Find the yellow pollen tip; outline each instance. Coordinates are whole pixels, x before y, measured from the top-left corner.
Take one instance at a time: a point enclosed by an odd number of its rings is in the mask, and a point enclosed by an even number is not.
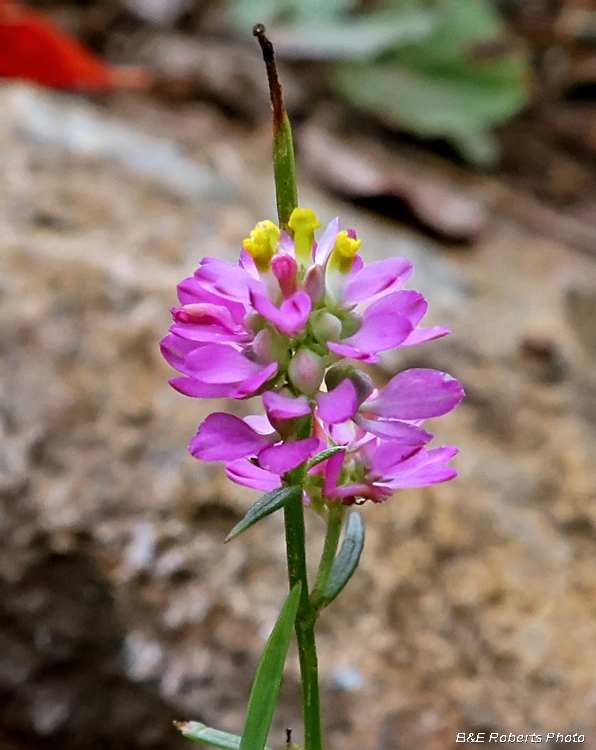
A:
[[[294,240],[296,261],[304,267],[310,265],[312,258],[312,250],[314,242],[314,231],[322,226],[315,214],[311,209],[297,208],[293,210],[287,225],[294,231]]]
[[[294,231],[313,231],[323,226],[318,220],[315,213],[311,209],[301,208],[297,208],[293,210],[288,223],[289,227]]]
[[[280,233],[279,228],[270,221],[266,220],[258,223],[254,230],[251,231],[250,238],[243,239],[243,248],[252,256],[259,271],[267,271],[270,267],[270,261],[276,250],[279,241]]]
[[[362,244],[362,240],[353,239],[349,237],[347,231],[340,231],[337,236],[334,249],[345,259],[352,258],[355,256]]]
[[[347,231],[340,231],[337,236],[333,251],[330,260],[330,265],[341,273],[346,274],[351,270],[354,257],[361,246],[363,240],[357,240],[349,237]]]
[[[266,234],[272,249],[274,253],[277,249],[280,237],[280,231],[279,227],[269,220],[265,220],[258,223],[254,231],[265,232]]]

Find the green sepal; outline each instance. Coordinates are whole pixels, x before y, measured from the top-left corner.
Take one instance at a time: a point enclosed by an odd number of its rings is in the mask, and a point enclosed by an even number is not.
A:
[[[326,590],[322,598],[321,607],[326,606],[338,596],[350,579],[358,566],[365,539],[365,532],[364,523],[359,512],[352,512],[348,519],[346,533],[341,548],[334,561],[331,570]]]
[[[307,462],[307,470],[308,470],[317,465],[330,458],[340,452],[345,451],[345,447],[339,446],[335,446],[326,449],[322,451]]]
[[[185,722],[174,722],[174,724],[186,738],[203,743],[207,745],[225,750],[240,750],[241,737],[237,735],[231,734],[223,731],[208,727],[200,722],[190,721]],[[270,750],[270,748],[265,748],[265,750]]]
[[[277,703],[287,652],[294,627],[299,603],[302,584],[298,581],[288,596],[266,645],[263,655],[259,664],[250,695],[244,727],[239,750],[263,750],[270,730],[274,712]]]
[[[252,505],[244,517],[231,531],[228,535],[225,541],[227,542],[236,537],[257,522],[283,507],[299,495],[302,496],[302,488],[295,486],[291,487],[284,487],[276,489],[264,495]]]

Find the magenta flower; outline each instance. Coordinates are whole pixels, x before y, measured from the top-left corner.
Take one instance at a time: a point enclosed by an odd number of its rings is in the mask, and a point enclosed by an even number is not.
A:
[[[300,392],[311,395],[317,392],[326,367],[344,357],[369,362],[379,361],[378,353],[399,346],[407,346],[447,334],[445,327],[417,328],[427,309],[426,300],[416,291],[399,290],[412,273],[411,262],[397,257],[365,265],[357,252],[361,243],[352,231],[340,232],[338,220],[331,221],[319,243],[314,242],[314,230],[320,226],[312,210],[296,208],[289,225],[295,227],[293,240],[269,221],[261,222],[245,241],[238,266],[212,258],[205,258],[193,276],[178,286],[179,306],[172,309],[174,322],[160,346],[165,359],[183,375],[169,382],[185,395],[202,398],[224,397],[245,398],[288,381]]]
[[[446,373],[429,369],[412,369],[399,373],[393,377],[381,392],[375,390],[365,398],[359,398],[354,383],[347,376],[336,388],[326,393],[320,393],[317,399],[317,415],[325,423],[333,425],[352,420],[363,429],[381,438],[397,440],[406,445],[424,445],[431,439],[432,435],[423,431],[419,425],[424,419],[441,416],[452,410],[463,399],[464,393],[461,383]]]
[[[354,230],[340,231],[338,219],[331,221],[317,244],[314,232],[321,226],[312,210],[296,208],[289,220],[293,238],[268,221],[260,222],[244,242],[238,265],[206,257],[193,276],[178,285],[179,306],[172,309],[173,323],[161,346],[165,358],[182,375],[169,382],[183,394],[201,398],[247,398],[261,393],[267,416],[240,418],[224,413],[211,414],[200,426],[190,445],[191,454],[199,460],[224,462],[227,475],[237,483],[267,491],[282,486],[286,474],[330,446],[342,451],[314,465],[307,473],[303,490],[314,505],[336,500],[349,504],[357,499],[384,500],[396,487],[422,486],[451,478],[456,472],[446,464],[457,451],[453,448],[426,449],[433,436],[421,427],[425,419],[446,414],[458,404],[464,394],[460,383],[445,373],[429,369],[411,369],[394,376],[381,391],[374,389],[368,377],[354,366],[341,364],[341,359],[372,363],[379,361],[379,352],[402,346],[409,346],[446,335],[449,331],[441,326],[419,327],[428,307],[421,293],[402,288],[412,273],[412,264],[404,258],[391,258],[366,265],[358,253],[361,243]],[[324,379],[328,389],[320,390]]]
[[[280,476],[297,467],[313,455],[320,446],[320,440],[315,437],[284,442],[279,434],[273,430],[268,431],[267,421],[262,418],[253,419],[249,417],[244,420],[226,413],[213,413],[205,419],[189,446],[191,454],[198,460],[231,462],[237,459],[250,457],[254,461],[264,470]],[[251,422],[259,426],[260,430],[251,426]]]
[[[300,450],[306,461],[331,443],[343,449],[325,461],[313,467],[307,474],[304,489],[306,495],[315,507],[321,501],[340,501],[347,505],[361,500],[384,501],[397,489],[409,487],[421,487],[449,480],[457,476],[457,471],[446,464],[458,453],[457,448],[450,446],[427,450],[423,445],[407,445],[393,439],[382,439],[353,424],[333,425],[328,433],[319,422],[315,425],[316,443],[296,447],[296,461]],[[253,458],[241,458],[226,462],[226,474],[233,482],[264,491],[269,491],[282,485],[283,466],[267,464],[266,456],[253,452]]]
[[[360,441],[357,450],[350,454],[343,451],[336,454],[326,461],[323,496],[330,500],[339,500],[346,504],[351,504],[360,499],[381,502],[387,499],[396,489],[427,486],[454,478],[457,474],[455,469],[445,464],[458,453],[457,448],[450,446],[428,450],[421,446],[417,447],[399,446],[393,441],[383,441],[376,437],[371,436]]]

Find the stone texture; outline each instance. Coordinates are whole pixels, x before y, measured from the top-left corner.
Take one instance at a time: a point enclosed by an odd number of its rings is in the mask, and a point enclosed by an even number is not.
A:
[[[4,121],[0,136],[4,179],[0,185],[0,719],[5,735],[60,748],[168,748],[183,746],[169,720],[192,718],[238,732],[254,669],[285,592],[281,519],[275,515],[226,547],[221,542],[255,495],[227,482],[218,467],[193,462],[185,449],[200,420],[218,404],[190,401],[170,390],[156,344],[167,328],[176,283],[206,255],[232,258],[240,241],[259,218],[273,215],[270,186],[268,132],[241,133],[200,107],[172,114],[140,100],[111,105],[128,124],[98,107],[27,89],[4,87],[0,92]],[[440,367],[462,379],[469,395],[463,406],[436,425],[440,440],[459,445],[459,480],[433,489],[403,492],[381,506],[363,506],[368,535],[360,571],[320,621],[320,653],[329,748],[346,750],[453,747],[457,732],[586,732],[585,748],[596,748],[596,510],[595,352],[596,266],[549,240],[528,236],[501,216],[472,253],[450,252],[353,208],[337,206],[304,184],[303,202],[318,207],[324,221],[339,211],[357,228],[369,258],[406,254],[417,264],[412,285],[429,296],[432,321],[450,324],[452,337],[384,360],[378,379],[408,365]],[[96,132],[143,132],[147,160],[155,140],[180,137],[185,149],[174,152],[208,180],[198,199],[155,172],[135,172],[120,152],[81,154],[66,131],[81,106]],[[292,654],[271,744],[282,747],[285,726],[299,727],[297,665]],[[23,100],[29,112],[61,113],[62,131],[22,122]],[[308,519],[313,544],[321,541],[317,519]],[[225,403],[237,414],[248,414],[248,403]],[[491,187],[478,177],[478,193]]]

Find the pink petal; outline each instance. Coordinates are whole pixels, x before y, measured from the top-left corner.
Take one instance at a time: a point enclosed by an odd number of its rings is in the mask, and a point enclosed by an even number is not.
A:
[[[425,460],[419,462],[416,466],[409,470],[397,473],[387,484],[394,489],[410,487],[422,487],[449,480],[457,476],[457,471],[453,468],[445,465],[458,451],[455,447],[449,447],[438,448],[425,452]]]
[[[310,414],[311,408],[307,398],[304,395],[297,398],[290,398],[275,392],[268,391],[263,394],[262,398],[264,406],[270,418],[283,419],[292,419]]]
[[[298,267],[294,258],[286,254],[278,253],[271,258],[271,269],[278,282],[283,298],[288,299],[297,292],[297,283]]]
[[[387,486],[373,483],[357,483],[349,485],[344,485],[333,490],[329,497],[332,499],[339,499],[354,502],[358,497],[367,500],[371,500],[374,502],[381,502],[385,500],[392,494],[393,490]]]
[[[390,258],[369,264],[350,278],[344,293],[344,301],[349,305],[373,301],[382,296],[398,289],[408,280],[412,273],[412,264],[405,258]]]
[[[373,303],[368,307],[366,312],[369,314],[380,312],[398,313],[407,317],[414,328],[422,319],[426,313],[428,304],[422,294],[413,290],[401,290],[382,297]]]
[[[199,348],[199,344],[184,339],[174,334],[170,333],[164,337],[160,343],[160,348],[162,355],[170,365],[180,372],[185,374],[189,374],[187,363],[187,356]]]
[[[238,383],[261,370],[261,366],[247,359],[242,353],[232,346],[227,344],[206,344],[190,353],[186,359],[187,373],[206,383]]]
[[[373,454],[369,474],[380,480],[390,480],[397,472],[405,472],[414,470],[426,460],[427,452],[422,446],[401,446],[391,442],[379,442]]]
[[[315,436],[302,440],[265,447],[259,454],[258,459],[261,467],[276,474],[281,475],[297,467],[313,455],[319,446],[319,440]]]
[[[334,424],[329,425],[329,433],[333,440],[338,445],[350,445],[355,439],[355,425],[351,422],[347,422],[342,424],[332,425]]]
[[[298,291],[283,302],[278,309],[265,295],[251,292],[250,299],[253,306],[261,315],[272,323],[281,334],[288,336],[296,336],[303,330],[310,313],[312,305],[309,295],[303,291]]]
[[[197,278],[191,277],[182,281],[178,286],[178,297],[181,305],[187,305],[199,303],[209,303],[220,306],[225,307],[229,312],[236,324],[242,324],[246,311],[244,304],[223,297],[204,287]]]
[[[172,387],[179,392],[190,397],[199,398],[220,398],[229,396],[234,385],[229,384],[207,384],[188,377],[180,377],[169,380],[169,382]]]
[[[412,332],[412,325],[406,317],[398,313],[392,313],[384,311],[374,312],[370,315],[368,309],[364,315],[364,319],[361,327],[357,333],[342,342],[359,350],[369,353],[379,352],[399,346]]]
[[[240,258],[239,263],[241,268],[247,272],[251,278],[256,279],[260,278],[259,272],[253,259],[251,255],[243,248],[241,248],[240,253]]]
[[[402,421],[377,419],[373,420],[357,415],[354,419],[359,426],[376,436],[386,440],[392,440],[407,446],[423,445],[429,442],[433,436],[429,433],[420,428]]]
[[[171,333],[185,339],[202,343],[211,343],[240,342],[248,336],[245,332],[231,332],[214,325],[201,325],[186,323],[184,324],[173,324],[170,329]]]
[[[321,238],[316,247],[314,255],[314,263],[318,265],[324,266],[335,245],[336,238],[339,231],[340,222],[338,217],[336,217],[328,224]]]
[[[335,454],[325,462],[325,482],[323,491],[323,495],[329,498],[336,489],[346,452],[342,451]]]
[[[325,272],[322,266],[318,265],[314,265],[307,269],[304,279],[303,286],[304,290],[309,296],[313,304],[316,305],[323,301],[326,292],[325,279]]]
[[[404,346],[410,346],[444,337],[450,333],[449,329],[443,326],[433,326],[414,330],[401,345]]]
[[[251,414],[242,419],[246,423],[256,432],[263,435],[270,435],[275,431],[266,415],[261,415]]]
[[[276,373],[279,366],[277,362],[273,362],[268,365],[247,378],[242,382],[238,386],[230,395],[232,398],[241,399],[246,398],[254,394]]]
[[[231,461],[253,455],[271,442],[272,437],[262,435],[256,432],[241,419],[233,415],[225,413],[213,413],[206,418],[199,428],[197,433],[190,443],[190,452],[197,459],[207,461]]]
[[[260,284],[248,272],[239,266],[217,259],[205,258],[195,273],[195,277],[204,288],[229,300],[246,304],[249,299],[249,290],[254,286]]]
[[[365,411],[382,417],[409,420],[424,419],[443,415],[452,410],[465,395],[461,384],[449,374],[430,369],[419,368],[404,371],[392,378],[378,396],[364,405]]]
[[[279,241],[279,245],[285,253],[289,255],[294,258],[295,254],[294,240],[285,230],[281,230]]]
[[[349,378],[345,378],[337,387],[331,391],[326,393],[322,392],[317,396],[318,414],[319,418],[323,421],[330,424],[336,424],[344,422],[354,417],[358,409],[359,404],[356,390],[354,385]]]
[[[355,347],[343,344],[331,342],[327,342],[328,348],[335,353],[345,357],[370,363],[377,363],[381,358],[377,355],[364,352]]]
[[[227,465],[225,470],[228,478],[238,484],[263,491],[268,492],[282,486],[280,477],[256,466],[248,460],[244,459],[240,459]]]

